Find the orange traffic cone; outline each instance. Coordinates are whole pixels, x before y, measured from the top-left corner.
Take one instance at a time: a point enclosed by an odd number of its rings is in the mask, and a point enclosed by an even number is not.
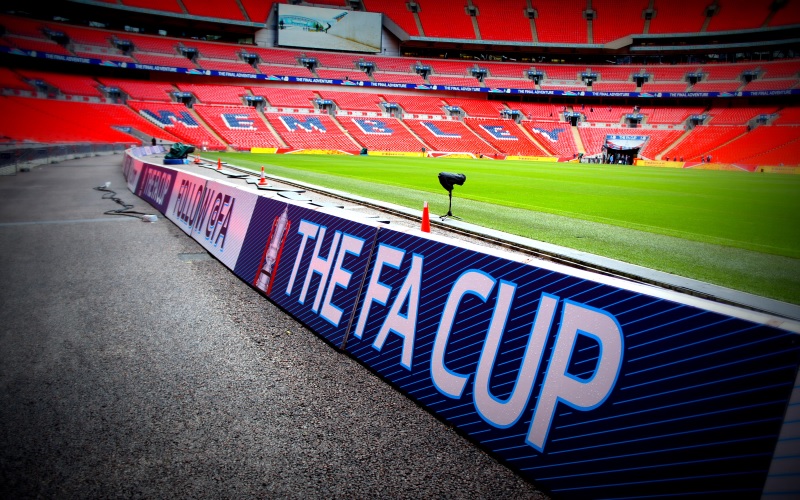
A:
[[[267,185],[267,182],[265,176],[264,168],[265,167],[261,166],[261,171],[260,178],[258,184],[259,185]]]
[[[217,170],[220,171],[222,170],[221,159],[222,158],[218,158],[218,161]]]
[[[421,229],[422,232],[430,233],[430,222],[428,204],[426,200],[424,203],[423,209]]]
[[[194,163],[196,164],[200,164],[201,162],[201,161],[199,156],[195,156],[194,159]]]

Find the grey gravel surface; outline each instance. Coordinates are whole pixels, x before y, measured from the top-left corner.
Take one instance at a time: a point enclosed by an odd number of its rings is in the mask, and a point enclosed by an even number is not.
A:
[[[168,220],[151,223],[102,213],[116,206],[91,188],[110,180],[122,198],[151,214],[154,210],[123,188],[120,156],[76,160],[38,168],[14,177],[0,177],[0,495],[4,498],[401,498],[547,498],[540,492],[351,359],[332,348],[243,283]]]

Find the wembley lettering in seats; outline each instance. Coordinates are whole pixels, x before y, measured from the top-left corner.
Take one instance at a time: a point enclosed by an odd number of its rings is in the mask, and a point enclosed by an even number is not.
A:
[[[383,120],[359,118],[356,118],[352,121],[358,126],[360,130],[366,134],[375,135],[393,135],[393,130],[387,126]]]
[[[318,132],[325,133],[326,129],[319,117],[314,116],[310,116],[303,118],[292,116],[286,116],[282,115],[279,118],[288,131],[293,132],[300,130],[307,132]]]
[[[178,123],[190,128],[195,128],[200,126],[189,113],[185,111],[181,111],[179,115],[170,110],[159,110],[153,111],[149,109],[144,109],[140,111],[143,116],[161,127],[166,127],[173,126]]]

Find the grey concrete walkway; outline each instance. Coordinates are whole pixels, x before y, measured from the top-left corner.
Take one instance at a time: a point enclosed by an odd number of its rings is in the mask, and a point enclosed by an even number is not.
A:
[[[165,218],[153,224],[102,213],[117,206],[92,188],[106,181],[139,210],[156,213],[123,187],[120,156],[75,160],[0,179],[0,498],[95,498],[99,497],[198,498],[330,497],[365,498],[542,498],[539,492],[349,358],[343,356],[258,295]]]

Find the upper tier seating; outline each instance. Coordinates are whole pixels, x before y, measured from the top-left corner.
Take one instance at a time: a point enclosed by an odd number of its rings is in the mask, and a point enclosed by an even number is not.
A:
[[[800,2],[790,1],[771,18],[769,22],[769,26],[783,26],[796,24],[800,24]]]
[[[43,31],[47,26],[44,22],[37,20],[15,16],[0,14],[0,26],[4,26],[6,34],[22,36],[37,39],[46,39]]]
[[[320,114],[314,115],[302,115],[283,113],[266,113],[266,117],[275,130],[289,147],[299,149],[318,149],[352,151],[360,150],[362,145],[358,144],[345,135],[329,115]]]
[[[645,82],[641,88],[641,92],[686,92],[689,84],[687,82],[681,83],[675,83]]]
[[[57,24],[58,31],[64,32],[68,37],[71,42],[76,44],[91,45],[103,47],[108,47],[112,46],[113,32],[96,29],[71,26],[64,24]]]
[[[764,72],[762,77],[767,78],[796,78],[800,77],[800,60],[793,60],[764,62],[759,64],[760,69]]]
[[[405,83],[421,85],[426,84],[425,80],[418,74],[406,73],[385,73],[375,72],[372,76],[373,80],[377,82],[402,83]]]
[[[210,2],[206,0],[181,0],[189,14],[199,16],[217,18],[229,19],[237,21],[245,21],[243,13],[235,1],[218,1]]]
[[[493,155],[500,152],[473,133],[464,123],[457,121],[442,121],[407,119],[403,121],[426,143],[435,151],[466,152],[476,154]]]
[[[605,66],[593,67],[591,68],[592,72],[599,74],[599,81],[603,82],[610,81],[630,82],[633,74],[639,72],[640,66],[624,66]]]
[[[4,38],[14,46],[20,49],[68,56],[72,56],[73,54],[63,47],[55,42],[44,39],[34,39],[8,35]]]
[[[551,65],[537,64],[536,69],[544,72],[546,80],[544,81],[557,80],[562,80],[581,81],[581,73],[586,72],[587,68],[586,66],[572,65]]]
[[[736,92],[744,83],[740,81],[701,81],[692,86],[690,90],[692,92]]]
[[[281,147],[280,143],[272,133],[253,107],[228,107],[195,105],[194,108],[203,120],[220,136],[233,147],[238,150],[247,151],[254,147]]]
[[[579,151],[575,143],[572,132],[569,124],[565,123],[546,122],[538,121],[536,122],[524,122],[525,128],[530,131],[540,144],[548,151],[550,155],[569,158],[577,155]]]
[[[630,34],[642,34],[644,27],[644,20],[641,12],[648,7],[649,0],[592,0],[592,7],[597,13],[595,18],[592,22],[593,43],[604,44]]]
[[[26,141],[56,143],[61,142],[85,142],[141,144],[137,138],[112,128],[116,126],[130,126],[159,139],[173,142],[178,138],[149,124],[124,105],[91,103],[56,100],[0,96],[0,113],[5,117],[14,117],[0,121],[0,135],[19,141]]]
[[[401,122],[394,118],[352,117],[339,115],[337,119],[359,143],[371,150],[380,151],[392,151],[419,152],[424,147],[431,147],[421,142],[405,128]]]
[[[513,88],[522,89],[526,88],[531,89],[535,87],[533,80],[515,79],[509,79],[488,77],[484,79],[484,86],[492,88]]]
[[[121,0],[121,3],[126,6],[144,8],[153,10],[171,12],[181,14],[185,13],[176,0]]]
[[[420,36],[414,16],[406,6],[406,0],[361,0],[365,7],[366,11],[383,13],[402,29],[411,36]]]
[[[464,123],[478,135],[491,145],[498,151],[506,155],[529,156],[547,156],[549,155],[529,139],[513,120],[503,120],[496,118],[465,118]]]
[[[193,145],[197,148],[205,148],[209,150],[223,150],[227,148],[204,128],[183,104],[175,103],[161,103],[128,101],[129,106],[135,110],[143,117],[157,126],[171,133],[182,142]]]
[[[751,63],[729,64],[709,64],[702,67],[702,70],[704,74],[704,80],[741,80],[742,72],[755,70],[759,64],[750,62]]]
[[[246,87],[227,85],[216,85],[188,84],[180,83],[176,85],[180,91],[193,93],[200,103],[207,104],[234,104],[243,105],[243,96],[249,95]]]
[[[337,69],[317,69],[316,72],[320,78],[356,81],[369,81],[370,79],[364,72],[355,70]]]
[[[529,20],[525,14],[527,4],[526,0],[472,0],[472,4],[477,8],[478,12],[476,18],[482,40],[493,40],[533,42],[532,33]]]
[[[271,4],[262,0],[240,0],[240,1],[246,12],[251,22],[264,23],[266,22]]]
[[[172,102],[171,94],[177,89],[168,83],[136,81],[120,79],[104,78],[99,78],[100,82],[105,86],[118,87],[133,100],[145,100],[165,102]]]
[[[258,64],[258,70],[262,73],[268,75],[273,75],[288,76],[312,78],[314,76],[307,68],[298,66],[282,66]]]
[[[527,71],[532,69],[532,65],[528,64],[512,63],[489,62],[487,63],[481,62],[478,66],[489,70],[489,76],[494,77],[502,77],[519,78],[528,79]]]
[[[445,76],[431,75],[427,78],[429,82],[434,85],[456,86],[479,87],[483,86],[475,77],[461,77]]]
[[[636,83],[632,82],[596,82],[592,85],[591,90],[595,92],[636,92],[637,87]]]
[[[655,15],[650,22],[648,33],[653,34],[676,33],[695,33],[700,31],[705,21],[705,8],[707,4],[699,2],[695,0],[654,0]]]
[[[557,2],[534,2],[534,7],[538,12],[538,17],[535,22],[539,42],[546,43],[573,43],[584,44],[588,43],[588,33],[587,24],[582,15],[587,5],[586,0],[561,0]]]
[[[675,66],[660,65],[656,66],[644,66],[644,72],[652,75],[650,82],[656,82],[660,83],[665,82],[685,82],[687,73],[697,72],[699,70],[699,66],[693,65],[677,65]]]
[[[96,59],[100,59],[104,61],[110,61],[131,63],[136,62],[133,58],[124,55],[118,54],[108,53],[86,52],[77,50],[73,50],[74,54],[79,57],[92,58]]]
[[[344,54],[324,52],[314,52],[305,50],[303,53],[306,57],[312,57],[317,59],[318,63],[318,67],[329,68],[339,68],[351,70],[357,70],[357,63],[361,57],[353,54]]]
[[[313,109],[314,106],[312,101],[318,97],[315,93],[309,90],[290,88],[259,87],[251,85],[250,89],[253,95],[258,96],[263,96],[272,107],[285,107],[294,108]]]
[[[607,135],[647,136],[649,138],[640,152],[640,155],[645,158],[653,158],[668,146],[674,142],[683,134],[683,130],[646,129],[640,128],[633,129],[629,128],[613,127],[579,127],[578,130],[587,154],[592,155],[601,153]]]
[[[579,107],[575,106],[574,111],[580,111],[585,117],[586,121],[595,122],[620,123],[624,115],[632,111],[631,106],[619,105],[591,105]]]
[[[760,27],[767,18],[769,11],[769,3],[750,0],[716,0],[719,7],[718,12],[711,18],[707,28],[708,32],[719,31],[750,29],[755,29]]]
[[[475,39],[475,32],[473,28],[471,17],[467,15],[463,3],[443,2],[439,0],[415,0],[420,8],[418,14],[426,37],[441,38]]]

